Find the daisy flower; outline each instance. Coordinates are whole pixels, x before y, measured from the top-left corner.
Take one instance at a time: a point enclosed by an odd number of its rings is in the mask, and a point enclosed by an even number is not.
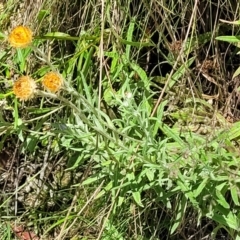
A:
[[[33,33],[32,33],[31,29],[25,26],[18,26],[12,30],[8,36],[8,41],[11,46],[17,48],[24,48],[30,45],[32,41],[33,37]]]
[[[63,79],[61,75],[56,72],[50,72],[48,73],[43,77],[42,84],[45,89],[53,93],[58,92],[61,88],[63,85]]]
[[[21,76],[14,82],[13,87],[13,91],[17,98],[18,98],[22,101],[28,100],[33,97],[34,94],[36,89],[36,84],[34,80],[31,77],[27,76]]]

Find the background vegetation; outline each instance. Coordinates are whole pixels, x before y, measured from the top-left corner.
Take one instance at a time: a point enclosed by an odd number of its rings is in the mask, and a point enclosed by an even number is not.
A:
[[[240,1],[195,0],[181,1],[138,0],[125,1],[121,0],[105,1],[96,0],[84,1],[58,1],[54,0],[24,1],[9,0],[1,3],[0,21],[1,25],[0,74],[0,164],[0,231],[1,239],[132,239],[239,239],[240,216],[239,189],[240,164],[239,139],[240,134],[239,113],[239,78],[234,72],[239,68],[239,23],[231,24],[220,20],[235,21],[240,19]],[[35,79],[40,90],[42,76],[53,68],[57,69],[65,79],[65,87],[56,94],[46,93],[25,102],[18,101],[12,91],[13,81],[25,74]],[[19,25],[29,26],[34,32],[34,47],[16,50],[10,47],[3,36]],[[222,39],[233,43],[215,39],[219,36],[230,36]]]

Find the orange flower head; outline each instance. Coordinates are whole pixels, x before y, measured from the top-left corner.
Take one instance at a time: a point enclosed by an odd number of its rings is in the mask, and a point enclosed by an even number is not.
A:
[[[28,76],[21,76],[15,81],[13,87],[13,91],[17,98],[18,98],[23,101],[32,98],[35,92],[36,88],[36,84],[33,79]]]
[[[50,72],[48,73],[43,77],[42,84],[44,88],[53,93],[58,92],[61,88],[63,85],[63,79],[60,74],[59,74],[56,72]]]
[[[33,33],[32,33],[31,29],[25,26],[19,26],[15,28],[11,31],[11,32],[8,37],[8,40],[11,46],[17,48],[24,48],[30,45],[32,41],[33,37]]]

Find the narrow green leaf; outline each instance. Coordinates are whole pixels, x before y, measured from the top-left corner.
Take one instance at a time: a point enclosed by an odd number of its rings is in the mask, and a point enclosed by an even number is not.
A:
[[[104,188],[103,190],[99,192],[95,199],[101,198],[103,196],[113,188],[113,181],[110,181]]]
[[[187,199],[184,195],[178,204],[176,219],[175,218],[174,223],[172,227],[171,226],[170,234],[172,235],[176,230],[180,224],[182,222],[185,211],[187,204]]]
[[[119,195],[118,200],[117,206],[120,207],[123,203],[125,199],[125,197],[120,196]]]
[[[45,108],[39,109],[40,108],[28,107],[30,108],[25,108],[27,109],[29,113],[38,114],[42,114],[47,113],[53,111],[57,109],[56,107]]]
[[[168,101],[169,100],[164,100],[166,101],[162,101],[158,107],[157,114],[157,118],[148,118],[150,119],[154,122],[153,123],[155,122],[153,129],[153,131],[152,135],[155,136],[157,135],[160,125],[161,123],[162,125],[162,119],[164,112],[164,107],[167,105]]]
[[[240,135],[240,122],[235,122],[231,127],[230,129],[226,131],[225,129],[220,135],[219,133],[218,140],[224,140],[229,139],[231,141],[239,137]]]
[[[160,124],[159,126],[160,128],[164,133],[167,137],[170,137],[176,141],[174,142],[176,142],[183,147],[185,146],[185,142],[180,138],[177,132],[175,132],[169,127],[165,124]]]
[[[240,73],[240,67],[238,67],[236,71],[234,73],[232,77],[232,79],[239,75]]]
[[[94,182],[95,182],[105,176],[102,175],[101,177],[98,173],[98,175],[94,175],[91,177],[90,177],[83,181],[82,185],[88,185]]]
[[[207,178],[205,178],[201,183],[196,190],[193,191],[194,195],[195,198],[199,196],[199,195],[205,187],[209,179]]]
[[[237,235],[235,239],[236,240],[240,240],[240,233],[237,233]]]
[[[52,33],[48,33],[43,36],[38,36],[34,38],[39,39],[49,39],[64,40],[78,40],[82,38],[83,37],[75,37],[71,36],[68,34],[60,32],[50,32]]]
[[[186,198],[188,198],[191,202],[193,205],[194,206],[198,206],[198,203],[194,197],[194,195],[192,191],[187,187],[186,186],[184,183],[178,180],[177,183],[177,184],[181,189],[184,194],[185,194]]]
[[[240,204],[239,203],[238,190],[236,186],[235,185],[231,186],[231,190],[230,188],[232,198],[235,205],[239,206]]]
[[[154,172],[156,172],[152,169],[146,169],[146,175],[149,181],[152,182],[154,179]]]
[[[135,71],[143,82],[144,84],[145,89],[148,90],[149,90],[150,85],[150,81],[148,77],[147,76],[146,72],[138,65],[134,63],[131,62],[130,64],[131,68]]]
[[[240,42],[240,35],[238,36],[222,36],[216,37],[216,40],[225,41],[231,43],[233,43]]]
[[[132,193],[133,197],[136,202],[140,207],[144,207],[141,201],[141,196],[140,192],[136,191],[138,192],[133,192],[132,190]]]
[[[225,198],[219,190],[216,190],[216,194],[218,198],[217,201],[220,205],[227,209],[231,208],[230,207],[226,200],[225,199]]]
[[[80,165],[85,159],[81,153],[76,160],[74,164],[71,168],[72,169],[74,169],[78,167],[79,165],[80,167]]]
[[[37,18],[39,23],[48,15],[50,14],[50,11],[48,10],[43,10],[43,9],[39,11]]]
[[[230,211],[229,211],[228,215],[221,215],[214,213],[212,216],[211,213],[207,213],[206,216],[219,223],[223,225],[224,226],[226,226],[239,231],[239,222],[237,216]]]
[[[25,70],[25,57],[23,55],[22,49],[18,49],[17,47],[17,52],[18,62],[20,69],[21,72],[24,72]]]
[[[127,41],[131,42],[132,40],[133,34],[135,23],[135,19],[134,17],[130,23],[127,33]],[[126,47],[126,55],[127,59],[130,59],[130,54],[131,46],[129,43]]]
[[[226,23],[237,25],[240,25],[240,20],[233,21],[229,21],[221,19],[220,20],[221,22]]]
[[[17,129],[18,127],[19,118],[18,111],[18,101],[16,97],[14,100],[14,109],[13,113],[14,119],[14,129]]]

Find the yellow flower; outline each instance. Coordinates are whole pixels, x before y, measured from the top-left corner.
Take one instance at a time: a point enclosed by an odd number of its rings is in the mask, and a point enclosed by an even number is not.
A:
[[[63,79],[60,74],[59,74],[56,72],[50,72],[48,73],[43,77],[42,84],[44,88],[53,93],[54,93],[60,90],[63,85]]]
[[[8,37],[8,40],[11,46],[17,48],[24,48],[31,44],[33,38],[33,34],[30,28],[29,28],[25,26],[19,26],[15,28],[11,31],[11,32]]]
[[[13,91],[17,98],[18,98],[23,101],[26,100],[30,99],[34,95],[36,88],[36,84],[32,78],[28,76],[21,76],[15,81],[13,87]]]

